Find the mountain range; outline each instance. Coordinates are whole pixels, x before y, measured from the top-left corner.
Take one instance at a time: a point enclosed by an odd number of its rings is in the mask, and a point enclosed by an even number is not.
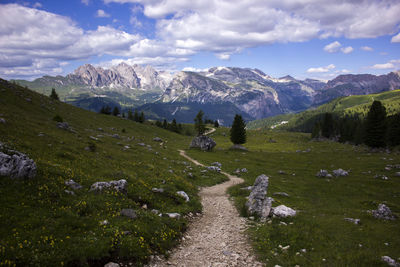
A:
[[[311,79],[299,80],[289,76],[274,78],[257,69],[230,67],[214,67],[202,72],[195,72],[183,71],[172,74],[168,72],[155,70],[152,66],[129,65],[125,62],[107,69],[86,64],[65,76],[45,76],[31,82],[20,80],[15,82],[45,94],[49,94],[51,88],[55,88],[64,101],[90,110],[97,111],[104,105],[117,106],[123,109],[133,107],[145,112],[148,118],[170,120],[174,118],[181,122],[192,122],[194,115],[202,108],[205,112],[207,117],[225,124],[229,124],[235,114],[240,112],[246,120],[260,119],[280,114],[299,112],[313,106],[318,106],[338,97],[342,96],[371,94],[400,88],[400,72],[392,72],[388,74],[377,76],[369,74],[349,75],[341,75],[327,82]]]

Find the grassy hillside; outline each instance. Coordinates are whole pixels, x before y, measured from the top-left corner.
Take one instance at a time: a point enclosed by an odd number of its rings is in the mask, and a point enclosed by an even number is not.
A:
[[[26,154],[36,162],[38,169],[37,177],[30,180],[13,180],[8,177],[0,177],[0,265],[35,266],[101,266],[111,260],[139,265],[151,255],[166,252],[178,241],[187,223],[187,218],[175,219],[152,213],[153,208],[164,214],[176,212],[185,215],[201,210],[197,186],[213,184],[225,180],[224,176],[209,172],[205,174],[200,173],[201,169],[191,166],[178,155],[177,148],[187,148],[191,138],[164,130],[154,126],[132,122],[121,118],[93,113],[63,103],[18,86],[0,80],[0,117],[5,119],[5,124],[0,123],[0,141],[10,147]],[[109,191],[101,194],[88,191],[91,185],[98,181],[105,181],[125,179],[129,182],[126,194]],[[68,194],[64,190],[72,190],[63,183],[70,178],[82,185],[83,189],[75,190],[75,195]],[[61,116],[74,131],[68,131],[58,128],[53,118],[57,115]],[[121,209],[133,208],[138,216],[133,220],[120,215]],[[191,201],[187,202],[175,192],[183,190],[189,195]],[[158,136],[165,141],[163,145],[151,139]],[[164,193],[155,193],[151,190],[155,187],[164,189]],[[95,152],[84,149],[90,146]],[[193,177],[188,176],[188,172],[192,173]],[[145,146],[137,145],[144,142]]]
[[[400,112],[400,90],[395,90],[393,91],[388,91],[378,94],[364,95],[360,95],[338,98],[328,103],[312,109],[307,110],[303,112],[295,114],[287,114],[250,122],[246,125],[250,129],[268,129],[273,125],[275,125],[282,121],[288,121],[288,123],[278,127],[280,129],[292,129],[301,131],[305,130],[309,130],[309,125],[313,125],[316,118],[327,112],[334,113],[339,116],[351,115],[359,115],[362,117],[366,115],[373,101],[378,100],[382,102],[386,108],[388,115],[391,115]]]
[[[241,189],[254,183],[257,176],[264,174],[270,177],[268,195],[274,198],[273,207],[283,204],[299,211],[297,216],[285,219],[273,218],[268,223],[250,223],[249,234],[257,254],[269,266],[296,266],[388,266],[380,260],[382,256],[387,255],[397,260],[400,256],[400,220],[390,221],[378,220],[366,211],[378,208],[378,203],[385,203],[395,214],[400,215],[400,177],[395,175],[400,169],[393,168],[385,170],[386,165],[400,164],[400,154],[372,153],[366,148],[331,142],[312,142],[309,134],[278,131],[248,131],[248,142],[244,145],[249,148],[249,152],[233,151],[227,150],[231,145],[225,136],[229,134],[227,129],[220,129],[212,135],[219,147],[212,153],[202,153],[195,151],[188,151],[189,155],[207,164],[217,160],[222,163],[222,169],[232,173],[238,168],[247,168],[248,172],[241,174],[246,183],[229,189],[229,193],[233,195],[237,206],[242,215],[246,215],[245,204],[249,191]],[[322,168],[331,172],[339,168],[350,170],[349,176],[328,179],[316,177],[316,173]],[[343,219],[348,217],[361,219],[361,225],[356,225]],[[272,194],[275,192],[286,192],[289,197]],[[382,180],[381,175],[387,176],[389,180]],[[290,246],[285,250],[280,247]],[[269,142],[270,138],[277,142]],[[373,178],[378,174],[380,178]]]

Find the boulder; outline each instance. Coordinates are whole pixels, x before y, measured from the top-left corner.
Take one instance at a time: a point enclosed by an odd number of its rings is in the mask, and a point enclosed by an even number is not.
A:
[[[296,211],[284,205],[280,205],[272,209],[272,214],[278,217],[291,217],[296,215]]]
[[[6,148],[1,142],[0,144],[0,176],[8,176],[12,178],[28,178],[30,179],[35,177],[37,169],[36,165],[34,161],[24,154],[20,152]]]
[[[204,151],[211,151],[216,145],[215,141],[211,138],[207,136],[203,135],[202,135],[195,137],[192,141],[189,148],[199,148]]]
[[[396,217],[391,211],[389,207],[388,207],[384,204],[379,204],[377,210],[372,210],[371,212],[374,217],[378,219],[389,220],[395,220],[396,218]]]
[[[124,193],[126,192],[127,184],[128,184],[126,180],[124,179],[119,180],[106,182],[97,182],[91,185],[90,191],[96,191],[100,192],[104,190],[105,189],[113,189],[120,192]]]
[[[189,203],[190,199],[186,192],[182,191],[178,191],[177,193],[176,191],[176,194],[184,198],[187,203],[188,201]]]
[[[70,188],[74,190],[78,190],[82,188],[82,186],[74,181],[73,179],[69,179],[71,180],[67,180],[65,181],[65,185],[69,186]]]
[[[336,170],[333,170],[333,175],[337,177],[340,176],[348,176],[348,172],[340,168]]]
[[[136,212],[132,209],[123,209],[120,211],[120,215],[123,216],[127,217],[131,219],[133,219],[137,218],[137,216]]]
[[[249,214],[253,215],[257,215],[261,218],[267,218],[270,213],[272,205],[272,199],[267,196],[267,192],[269,180],[268,176],[263,174],[258,176],[253,186],[247,202],[246,201],[246,206]]]

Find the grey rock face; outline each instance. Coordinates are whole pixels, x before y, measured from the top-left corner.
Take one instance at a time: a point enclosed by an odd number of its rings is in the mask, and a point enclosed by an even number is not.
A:
[[[132,209],[122,209],[120,212],[121,216],[125,216],[131,219],[133,219],[137,218],[137,216],[136,212]]]
[[[124,179],[120,179],[122,180],[115,180],[108,182],[97,182],[91,185],[90,191],[96,191],[100,192],[104,190],[105,189],[113,189],[120,192],[125,193],[126,193],[126,189],[128,184],[126,180]]]
[[[78,183],[76,182],[72,179],[68,180],[66,180],[65,183],[65,185],[69,186],[70,188],[74,190],[78,190],[82,188],[82,186]]]
[[[211,138],[207,136],[203,135],[199,136],[198,136],[193,139],[190,145],[190,148],[199,148],[204,151],[211,151],[216,145],[215,141]]]
[[[296,211],[295,210],[288,207],[284,205],[280,205],[272,209],[272,214],[278,217],[291,217],[296,215]]]
[[[176,191],[176,194],[184,198],[187,203],[188,201],[189,203],[190,199],[186,192],[182,191],[178,191],[177,193]]]
[[[334,176],[338,177],[339,176],[348,176],[348,172],[340,168],[336,170],[333,170],[333,172]]]
[[[258,176],[253,186],[247,202],[245,203],[249,213],[253,215],[257,215],[262,218],[267,218],[270,213],[272,205],[272,199],[267,196],[267,192],[269,180],[268,176],[263,174]]]
[[[30,179],[35,177],[37,169],[35,162],[24,154],[20,152],[13,150],[8,149],[0,143],[0,151],[3,150],[3,152],[0,152],[0,176],[8,176],[12,178],[26,178]]]
[[[389,207],[388,207],[384,204],[379,204],[377,210],[373,210],[371,211],[373,216],[378,219],[389,220],[395,220],[396,218],[396,217],[391,211]]]

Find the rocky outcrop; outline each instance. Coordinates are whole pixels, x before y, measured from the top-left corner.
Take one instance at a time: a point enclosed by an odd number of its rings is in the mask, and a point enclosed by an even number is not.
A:
[[[90,191],[94,191],[101,192],[104,190],[106,190],[110,189],[115,190],[119,192],[126,193],[128,183],[127,182],[125,179],[120,179],[122,180],[115,180],[107,182],[97,182],[91,185]]]
[[[7,176],[11,178],[26,178],[30,179],[36,177],[37,167],[35,162],[26,155],[20,152],[13,150],[9,149],[4,145],[0,142],[0,176]]]
[[[203,135],[199,136],[198,136],[193,139],[190,145],[190,148],[199,148],[204,151],[211,151],[216,145],[215,141],[211,138],[207,136]]]
[[[396,217],[391,211],[389,207],[388,207],[384,204],[379,204],[377,210],[372,210],[371,212],[374,217],[378,219],[389,220],[395,220],[396,218]]]
[[[270,213],[272,205],[272,198],[267,197],[267,193],[269,180],[268,176],[263,174],[258,176],[253,186],[250,194],[246,203],[247,211],[248,209],[249,214],[258,216],[261,218],[267,218]]]

